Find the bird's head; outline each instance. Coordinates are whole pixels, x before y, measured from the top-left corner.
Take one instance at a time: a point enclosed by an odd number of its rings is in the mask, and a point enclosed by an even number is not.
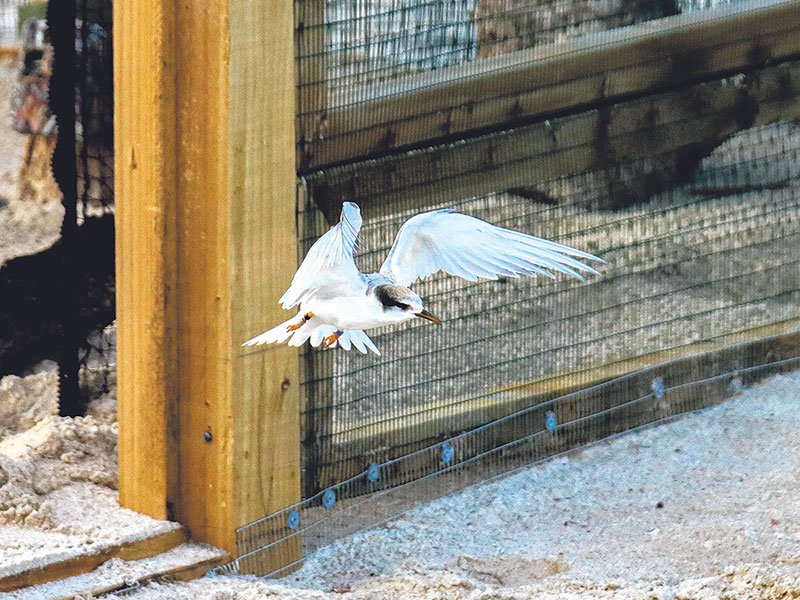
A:
[[[396,316],[398,321],[405,320],[413,316],[419,317],[437,323],[442,323],[439,319],[426,310],[420,297],[408,287],[397,285],[380,285],[375,288],[375,295],[387,315],[392,315]]]

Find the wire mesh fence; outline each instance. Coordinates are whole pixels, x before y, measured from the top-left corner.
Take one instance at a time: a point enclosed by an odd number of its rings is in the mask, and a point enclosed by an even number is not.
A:
[[[414,323],[382,330],[372,337],[385,355],[380,358],[353,353],[311,351],[306,396],[311,404],[305,411],[307,449],[313,457],[306,466],[309,494],[364,470],[370,462],[387,460],[424,446],[540,398],[628,372],[694,349],[715,347],[756,335],[761,328],[800,318],[797,301],[800,288],[797,165],[800,158],[800,132],[793,123],[780,123],[740,133],[702,160],[691,182],[662,192],[642,203],[614,210],[615,200],[609,195],[630,181],[600,170],[543,182],[529,190],[503,191],[444,205],[501,225],[585,249],[606,260],[602,277],[576,282],[566,279],[511,279],[474,283],[440,274],[417,284],[415,289],[445,324],[439,328]],[[366,250],[357,259],[365,273],[378,268],[398,228],[417,208],[388,212],[380,206],[380,218],[366,219],[361,238]],[[672,164],[661,156],[654,161]]]
[[[300,256],[335,221],[344,200],[358,203],[364,216],[356,262],[363,272],[377,271],[404,220],[423,210],[448,208],[584,250],[605,259],[601,278],[511,278],[474,283],[438,273],[412,286],[443,325],[412,321],[369,333],[383,355],[313,349],[305,352],[301,421],[303,502],[241,528],[237,533],[240,558],[227,569],[284,575],[297,567],[300,546],[308,553],[333,538],[390,517],[420,501],[586,443],[721,400],[765,374],[798,367],[797,329],[800,324],[800,120],[796,3],[778,1],[621,3],[543,2],[310,2],[297,0],[299,208]]]
[[[300,49],[297,56],[301,87],[323,87],[332,101],[329,106],[344,104],[355,99],[355,88],[390,81],[404,74],[428,71],[573,38],[579,36],[635,24],[685,12],[708,9],[735,3],[730,0],[702,2],[689,0],[627,1],[604,2],[552,0],[453,0],[449,1],[385,0],[334,0],[324,3],[302,0],[296,3],[299,16],[297,34]]]
[[[83,215],[109,213],[113,205],[113,71],[112,48],[112,4],[110,0],[84,0],[77,3],[76,18],[77,82],[76,112],[79,198]]]
[[[331,541],[369,526],[379,525],[405,511],[439,497],[598,440],[720,402],[767,375],[794,370],[800,367],[798,352],[799,333],[787,337],[769,338],[730,346],[706,356],[706,364],[678,359],[546,401],[394,460],[371,464],[367,470],[293,505],[237,530],[238,558],[232,562],[212,570],[212,574],[251,573],[284,576],[296,570],[310,553],[317,551]],[[305,554],[298,552],[301,544]]]
[[[69,129],[75,129],[75,161],[78,172],[78,199],[82,219],[91,214],[109,213],[113,200],[113,109],[112,4],[110,0],[83,0],[75,3],[74,19],[49,24],[41,8],[25,21],[22,31],[22,66],[19,81],[12,99],[12,116],[14,129],[22,133],[31,134],[32,143],[40,139],[53,139],[58,135],[52,106],[61,104],[61,96],[50,98],[50,80],[53,74],[54,52],[49,28],[57,27],[60,33],[66,31],[70,40],[69,50],[74,49],[74,64],[64,62],[60,65],[59,74],[70,74],[70,86],[74,85],[74,103],[70,100],[64,111],[70,118]],[[33,150],[28,149],[27,162]]]
[[[783,37],[793,35],[793,18],[761,23],[758,13],[783,3],[779,0],[700,3],[672,1],[656,2],[508,1],[467,2],[298,2],[296,35],[298,86],[298,163],[301,173],[339,162],[370,158],[442,139],[458,139],[471,130],[530,120],[593,102],[639,91],[677,85],[698,78],[704,71],[723,72],[745,41],[759,37],[763,46],[781,51]],[[713,26],[721,21],[730,22],[728,35],[719,36]],[[761,57],[755,52],[747,61],[758,63]],[[627,47],[614,55],[620,43]]]
[[[800,367],[798,333],[770,338],[772,332],[798,331],[800,289],[798,227],[797,127],[781,123],[740,134],[703,161],[693,182],[634,208],[596,213],[573,207],[567,218],[554,206],[540,206],[506,193],[452,204],[456,208],[525,230],[524,216],[562,242],[580,239],[608,262],[602,279],[580,283],[528,280],[476,284],[435,277],[417,287],[427,304],[446,318],[442,327],[401,325],[372,337],[384,352],[383,358],[338,351],[308,350],[304,419],[304,501],[242,528],[237,534],[240,558],[226,569],[282,576],[299,567],[296,548],[302,544],[306,555],[338,537],[384,521],[422,502],[601,438],[715,403],[768,374]],[[403,212],[365,222],[362,267],[389,242]],[[587,174],[557,182],[580,194]]]

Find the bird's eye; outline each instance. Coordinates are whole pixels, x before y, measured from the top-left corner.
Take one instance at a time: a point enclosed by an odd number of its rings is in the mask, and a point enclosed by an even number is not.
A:
[[[400,302],[395,302],[394,305],[395,306],[404,311],[408,309],[409,308],[409,304],[404,303]]]

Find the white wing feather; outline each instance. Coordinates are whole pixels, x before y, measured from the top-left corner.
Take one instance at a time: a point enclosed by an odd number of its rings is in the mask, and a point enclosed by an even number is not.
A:
[[[605,262],[590,254],[561,244],[497,226],[473,217],[444,209],[416,215],[403,224],[386,259],[380,269],[381,274],[401,285],[409,286],[415,281],[441,270],[449,274],[473,281],[483,279],[496,279],[500,276],[512,276],[541,274],[553,277],[549,270],[562,272],[582,280],[580,271],[597,274],[596,270],[572,257]]]
[[[285,310],[297,305],[315,294],[325,294],[328,289],[332,297],[340,296],[359,291],[366,291],[367,281],[356,265],[353,256],[362,220],[358,206],[350,202],[344,202],[340,222],[317,240],[311,247],[295,275],[290,286],[279,300]]]

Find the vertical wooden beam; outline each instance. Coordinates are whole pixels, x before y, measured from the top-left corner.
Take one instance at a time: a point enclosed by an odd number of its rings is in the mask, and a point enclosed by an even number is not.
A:
[[[134,217],[141,210],[139,198],[117,196],[126,209],[118,213],[121,220],[154,219],[166,226],[156,244],[159,254],[141,244],[126,222],[121,229],[120,261],[146,270],[163,263],[154,280],[166,281],[166,265],[175,266],[174,292],[162,295],[167,317],[148,328],[132,327],[134,317],[121,315],[130,325],[120,332],[120,343],[134,347],[138,342],[158,354],[158,338],[173,343],[176,369],[149,375],[158,389],[174,389],[177,399],[176,472],[164,467],[166,486],[155,486],[154,504],[169,502],[170,485],[175,485],[174,516],[189,528],[192,537],[235,552],[235,528],[300,500],[298,400],[298,351],[284,346],[244,350],[240,343],[287,317],[276,301],[289,284],[296,267],[294,124],[295,106],[293,37],[293,0],[172,0],[174,25],[161,36],[175,36],[170,48],[174,64],[163,83],[176,92],[172,100],[174,135],[169,140],[167,128],[144,132],[142,123],[120,123],[121,132],[129,125],[134,131],[128,135],[146,137],[157,146],[173,146],[175,162],[147,185],[173,187],[175,210],[162,216]],[[120,499],[149,493],[149,482],[134,475],[120,473],[132,486]],[[130,409],[120,415],[133,420],[121,428],[141,435],[147,429],[141,412]],[[149,359],[129,351],[120,374],[145,370]],[[138,292],[130,282],[122,282],[128,296],[119,309],[139,313]],[[116,19],[146,22],[151,9],[142,6]],[[299,545],[293,544],[278,558],[285,563],[298,558]],[[135,378],[122,377],[118,385],[132,398]],[[119,28],[118,35],[143,35],[140,25]],[[138,56],[117,56],[123,74]],[[120,464],[137,468],[138,461],[125,458]],[[117,194],[131,193],[123,184]],[[150,208],[156,216],[164,207]],[[139,0],[117,4],[137,5]]]
[[[118,346],[117,350],[120,504],[156,518],[168,518],[168,504],[176,501],[177,467],[176,403],[177,395],[176,309],[175,301],[176,271],[175,175],[176,171],[175,122],[174,0],[130,0],[113,4],[114,39],[115,157],[117,311]]]

